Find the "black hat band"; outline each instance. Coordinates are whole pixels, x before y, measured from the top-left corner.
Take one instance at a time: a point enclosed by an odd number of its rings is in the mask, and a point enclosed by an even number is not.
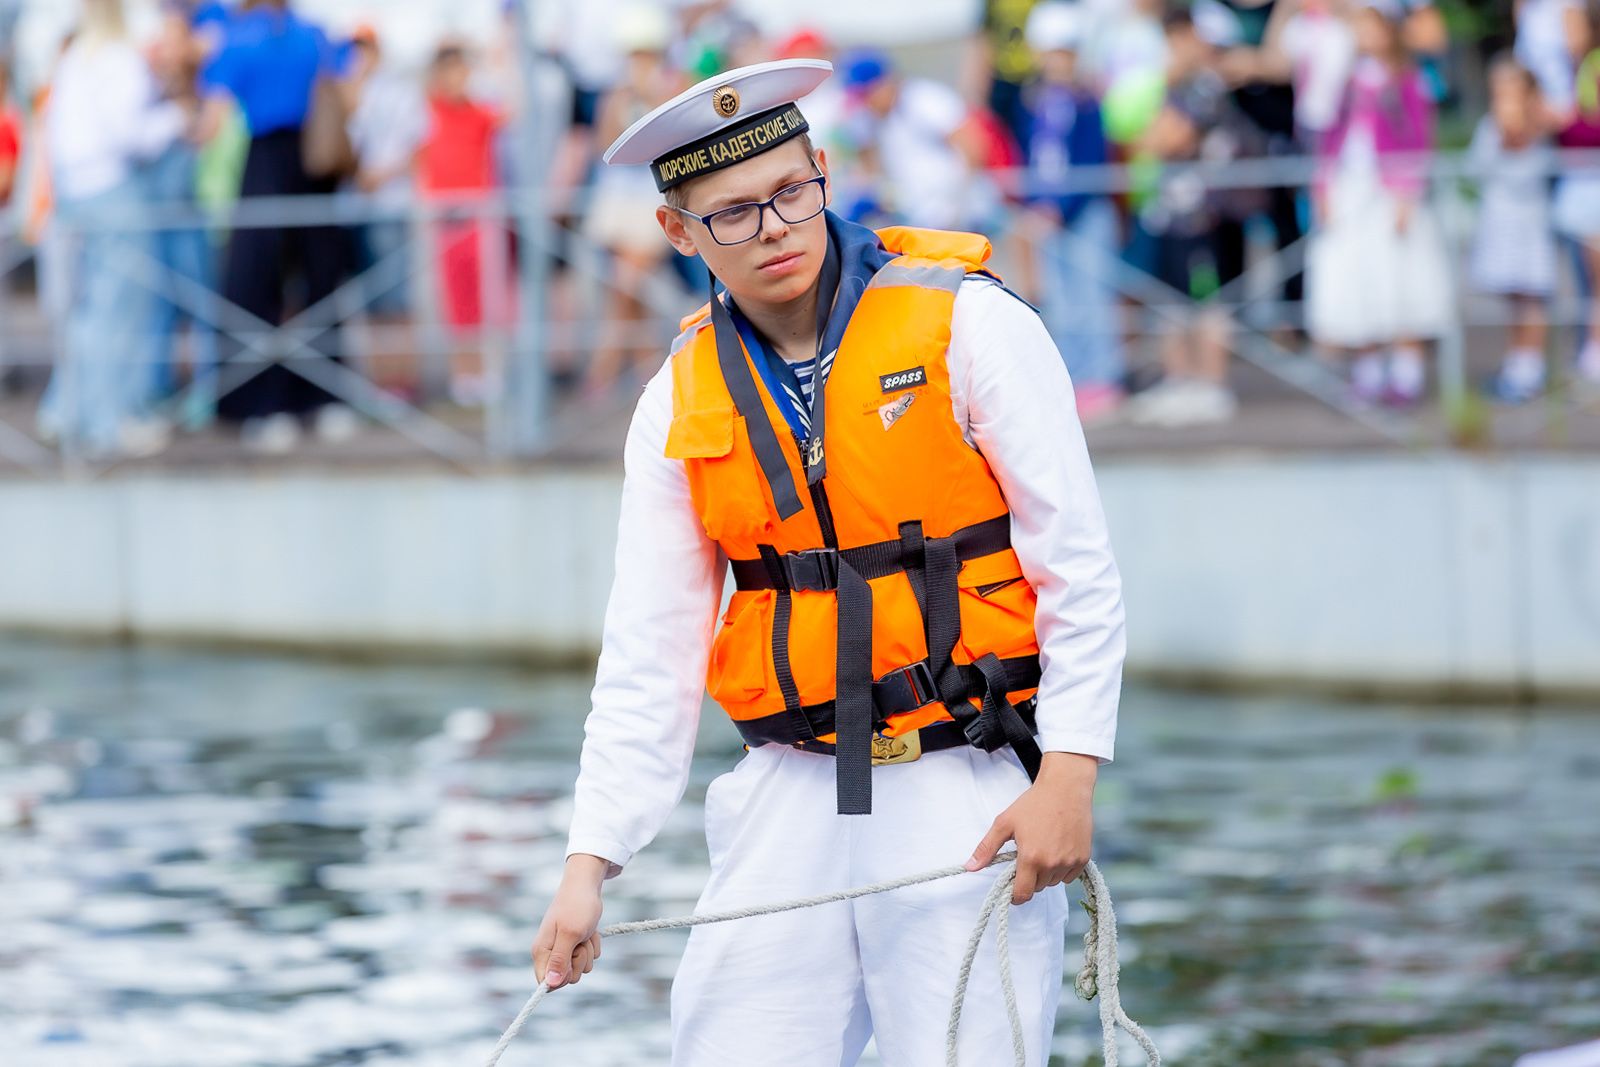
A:
[[[733,125],[657,158],[650,165],[658,190],[663,191],[689,180],[737,163],[766,151],[808,130],[809,125],[795,104],[788,103],[757,114],[744,122]]]

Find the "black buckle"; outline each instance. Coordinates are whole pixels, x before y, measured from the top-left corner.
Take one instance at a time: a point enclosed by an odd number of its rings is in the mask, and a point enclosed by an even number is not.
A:
[[[995,714],[979,709],[972,709],[970,704],[961,702],[965,713],[959,713],[955,716],[970,745],[982,751],[989,752],[996,751],[1006,743],[1004,733],[999,729]]]
[[[1001,712],[998,706],[986,700],[980,709],[973,709],[970,703],[962,701],[952,709],[953,716],[972,746],[986,752],[994,752],[1010,743],[999,720]],[[1030,733],[1037,734],[1036,714],[1037,697],[1033,696],[1009,705],[1009,709],[1017,714]],[[998,700],[1004,701],[1003,694]]]
[[[785,575],[792,590],[825,592],[838,589],[839,558],[838,550],[830,548],[818,548],[784,554],[782,558]]]
[[[934,674],[925,659],[899,670],[910,687],[915,701],[913,707],[921,707],[940,698]]]
[[[932,670],[926,660],[891,670],[874,682],[874,704],[880,716],[884,717],[920,708],[940,698]]]

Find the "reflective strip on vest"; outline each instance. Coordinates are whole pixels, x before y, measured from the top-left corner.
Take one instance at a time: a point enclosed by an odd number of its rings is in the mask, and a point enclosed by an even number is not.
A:
[[[955,294],[969,273],[963,267],[946,267],[934,264],[905,263],[895,261],[886,265],[875,274],[868,284],[867,289],[890,286],[903,286],[910,285],[945,290]]]

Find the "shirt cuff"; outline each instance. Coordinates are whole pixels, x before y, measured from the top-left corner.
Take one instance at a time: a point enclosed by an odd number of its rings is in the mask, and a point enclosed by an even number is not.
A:
[[[620,874],[624,865],[631,859],[632,851],[614,841],[602,837],[586,836],[574,836],[569,838],[565,855],[567,859],[576,854],[594,855],[607,861],[608,867],[603,879],[611,879]]]
[[[1111,763],[1114,756],[1114,739],[1090,734],[1041,730],[1038,736],[1041,752],[1057,751],[1092,756],[1102,765]]]

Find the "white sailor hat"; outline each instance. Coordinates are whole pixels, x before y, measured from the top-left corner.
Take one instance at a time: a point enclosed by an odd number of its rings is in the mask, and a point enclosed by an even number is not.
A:
[[[1030,48],[1039,52],[1058,50],[1075,50],[1082,42],[1085,30],[1083,13],[1078,3],[1048,0],[1032,9],[1025,25],[1025,40]]]
[[[789,59],[741,67],[704,80],[648,113],[623,132],[603,154],[606,164],[650,164],[659,191],[741,161],[778,145],[810,128],[794,103],[814,90],[833,70],[831,62],[815,59]]]

